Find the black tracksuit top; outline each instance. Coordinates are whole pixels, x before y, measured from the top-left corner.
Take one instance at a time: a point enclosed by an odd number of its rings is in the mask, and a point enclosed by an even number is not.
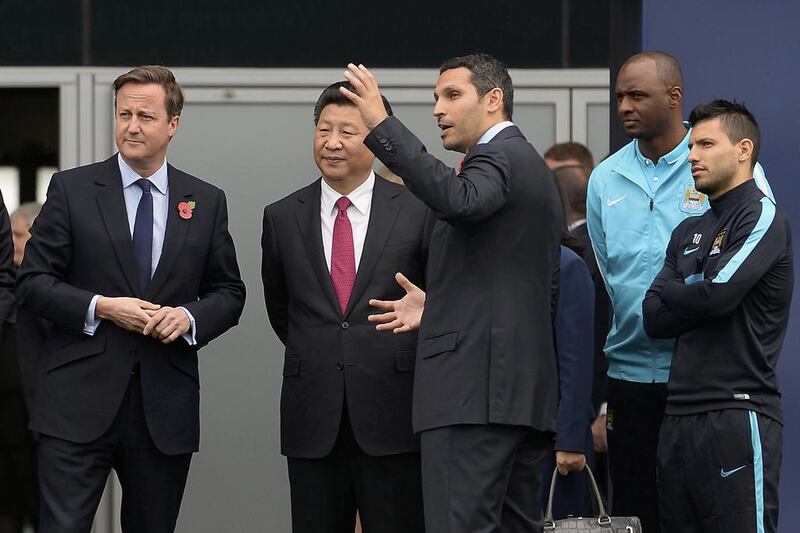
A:
[[[644,327],[650,336],[658,338],[677,337],[668,386],[667,415],[685,415],[730,408],[753,410],[783,423],[776,368],[788,321],[793,285],[793,264],[789,223],[782,211],[749,180],[711,201],[709,210],[701,216],[684,220],[673,232],[668,246],[664,266],[648,290],[643,303]]]

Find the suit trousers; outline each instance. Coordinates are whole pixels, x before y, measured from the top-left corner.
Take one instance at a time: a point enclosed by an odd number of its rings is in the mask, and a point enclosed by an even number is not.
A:
[[[140,379],[138,369],[133,373],[120,408],[110,428],[97,440],[87,443],[76,443],[42,434],[39,445],[39,476],[41,499],[39,533],[89,533],[111,467],[117,472],[122,487],[121,526],[124,533],[170,533],[174,531],[186,482],[192,454],[169,456],[157,449],[150,436],[144,414]]]
[[[364,533],[424,533],[424,526],[419,452],[382,456],[370,456],[361,449],[353,433],[346,408],[343,408],[342,418],[336,442],[331,452],[323,458],[287,458],[291,499],[292,533],[353,533],[356,513],[358,511]]]
[[[543,531],[543,514],[541,504],[542,480],[541,471],[552,447],[552,434],[536,431],[529,427],[494,424],[482,425],[456,425],[428,430],[421,433],[423,480],[426,529],[428,533],[527,533]]]

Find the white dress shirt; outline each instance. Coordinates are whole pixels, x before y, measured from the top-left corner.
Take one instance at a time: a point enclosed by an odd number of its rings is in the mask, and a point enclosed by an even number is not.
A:
[[[371,207],[375,179],[375,175],[372,170],[367,179],[347,196],[351,203],[351,205],[346,212],[352,228],[356,271],[357,272],[366,237]],[[342,195],[336,191],[322,179],[321,184],[320,216],[323,247],[327,266],[329,273],[331,268],[331,260],[333,229],[336,217],[339,211],[335,204]]]
[[[508,127],[514,125],[514,123],[510,121],[503,121],[496,124],[490,128],[481,136],[476,144],[484,144],[490,142],[499,132]]]
[[[153,205],[153,224],[151,270],[151,278],[155,271],[162,253],[169,207],[167,162],[165,160],[161,167],[147,179],[151,182],[151,193]],[[124,160],[118,153],[118,162],[122,181],[123,193],[131,238],[133,238],[136,214],[143,191],[136,183],[139,179],[145,179],[136,173]],[[102,320],[96,318],[95,313],[96,304],[101,295],[95,295],[92,299],[88,308],[83,332],[92,336]],[[182,337],[191,345],[196,344],[195,335],[195,319],[186,308],[180,307],[187,315],[190,321],[190,331]]]

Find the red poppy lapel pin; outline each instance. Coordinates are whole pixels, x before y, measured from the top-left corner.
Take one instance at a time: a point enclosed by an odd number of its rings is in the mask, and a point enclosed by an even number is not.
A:
[[[196,202],[192,201],[186,202],[185,201],[178,204],[178,209],[180,217],[185,220],[188,220],[192,218],[193,211],[196,206]]]

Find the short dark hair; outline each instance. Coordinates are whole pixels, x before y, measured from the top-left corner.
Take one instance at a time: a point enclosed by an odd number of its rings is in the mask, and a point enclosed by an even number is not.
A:
[[[468,55],[451,58],[442,63],[439,70],[440,74],[448,70],[459,68],[467,68],[471,74],[471,82],[476,89],[478,96],[481,98],[495,87],[501,89],[503,93],[503,115],[508,120],[512,120],[513,108],[513,84],[505,64],[490,55],[483,53],[476,53]]]
[[[682,71],[679,61],[673,56],[663,51],[652,50],[638,53],[628,58],[620,69],[620,72],[629,64],[645,60],[650,60],[654,61],[659,78],[666,88],[670,89],[677,86],[683,89],[684,83]]]
[[[572,142],[566,142],[562,143],[558,143],[549,148],[544,154],[544,158],[561,161],[573,159],[579,161],[582,166],[586,168],[587,172],[591,172],[594,167],[594,162],[592,154],[586,146],[580,143]]]
[[[733,143],[737,143],[745,138],[751,139],[753,146],[751,167],[757,162],[760,148],[760,130],[756,120],[750,111],[742,104],[721,99],[717,99],[707,104],[699,104],[690,112],[689,121],[692,126],[704,121],[719,118],[722,129]]]
[[[156,65],[148,65],[138,67],[118,77],[113,83],[115,98],[115,109],[116,107],[116,96],[121,87],[127,83],[149,84],[153,83],[163,86],[165,93],[165,107],[169,118],[176,116],[180,116],[184,102],[184,95],[172,72],[165,67]]]
[[[581,167],[571,166],[567,166],[555,170],[554,175],[561,194],[565,209],[578,214],[585,215],[586,213],[587,191],[589,175],[587,170]]]
[[[343,87],[351,92],[355,92],[355,90],[350,82],[346,81],[339,81],[330,85],[322,91],[315,105],[313,112],[313,117],[314,125],[317,125],[322,111],[326,106],[331,104],[355,106],[339,89]],[[393,112],[389,102],[383,94],[380,94],[386,111],[389,116],[393,116]]]

